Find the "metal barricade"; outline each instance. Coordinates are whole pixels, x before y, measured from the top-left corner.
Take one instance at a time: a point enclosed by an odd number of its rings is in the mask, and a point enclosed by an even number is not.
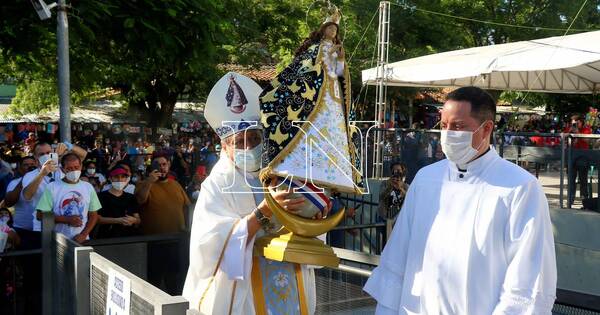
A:
[[[591,210],[600,211],[600,198],[598,198],[600,181],[598,181],[598,171],[600,168],[600,135],[568,134],[566,141],[568,145],[566,154],[567,160],[568,187],[567,200],[567,208],[571,208],[576,199],[577,185],[579,185],[580,198],[584,207]],[[593,200],[595,187],[596,201]]]
[[[381,217],[378,212],[379,198],[380,189],[382,181],[377,179],[368,179],[368,193],[362,194],[342,194],[338,197],[348,211],[350,208],[355,209],[355,215],[352,217],[348,217],[337,227],[327,234],[328,243],[333,246],[373,254],[380,254],[387,237],[388,233],[386,220]]]
[[[157,268],[157,265],[165,265],[164,259],[152,259],[152,252],[155,248],[155,245],[162,246],[161,248],[169,247],[170,251],[163,256],[166,259],[174,257],[169,257],[169,253],[173,254],[177,256],[173,261],[178,265],[169,264],[170,269],[179,271],[181,274],[173,275],[173,281],[178,283],[184,281],[185,271],[187,271],[189,256],[189,233],[183,231],[182,233],[166,234],[100,239],[91,240],[85,245],[93,247],[95,251],[140,278],[165,291],[170,294],[179,294],[182,286],[176,289],[169,288],[158,282],[165,277],[159,273],[164,269]]]
[[[431,164],[444,158],[439,144],[440,134],[440,130],[424,130],[393,128],[388,129],[378,128],[373,128],[366,138],[366,145],[367,151],[363,156],[366,160],[365,178],[373,178],[374,173],[372,169],[374,152],[371,138],[375,138],[374,134],[383,133],[384,144],[383,147],[383,177],[389,177],[391,174],[390,167],[391,163],[398,161],[404,163],[407,169],[406,179],[409,184],[420,168]]]
[[[317,307],[316,314],[328,315],[339,314],[354,314],[361,315],[374,314],[376,303],[374,299],[365,292],[362,289],[368,278],[373,267],[379,264],[379,256],[366,254],[338,248],[334,248],[335,253],[340,257],[341,262],[338,268],[323,268],[315,270],[315,278],[317,297]]]
[[[600,167],[600,135],[567,134],[563,133],[507,132],[495,132],[491,142],[501,156],[527,169],[540,179],[545,188],[551,206],[561,208],[581,207],[584,200],[598,194],[598,171]],[[397,161],[404,163],[407,169],[406,182],[410,184],[419,169],[444,158],[441,148],[439,130],[387,129],[373,128],[367,136],[366,154],[363,154],[366,178],[372,178],[373,144],[369,142],[373,133],[383,133],[383,179],[390,175],[390,163]],[[600,209],[600,199],[586,200],[586,208]],[[575,186],[580,186],[580,194],[577,198]],[[592,202],[596,202],[594,206],[588,206]],[[544,167],[546,172],[541,172]]]
[[[32,250],[14,250],[0,253],[0,284],[4,294],[0,298],[0,314],[22,314],[35,313],[39,311],[41,301],[41,281],[38,276],[41,276],[41,270],[33,270],[30,268],[41,267],[41,249],[34,249]],[[36,297],[40,299],[36,301]]]
[[[92,315],[104,315],[106,311],[107,288],[109,273],[113,270],[130,280],[131,295],[130,306],[130,314],[135,315],[144,315],[148,314],[163,315],[181,315],[186,314],[189,304],[187,300],[181,296],[172,296],[151,285],[137,276],[116,264],[96,253],[91,253],[89,257],[90,281],[90,294],[89,305]]]
[[[77,314],[82,315],[89,314],[90,287],[89,276],[90,272],[89,265],[89,255],[94,249],[88,246],[82,246],[76,242],[62,234],[58,233],[54,233],[55,243],[55,258],[54,262],[55,268],[55,274],[53,286],[54,299],[53,300],[53,310],[54,314]]]
[[[364,314],[375,314],[376,301],[362,290],[363,287],[375,266],[379,265],[380,257],[376,255],[372,255],[334,248],[337,255],[342,259],[338,268],[324,268],[316,270],[317,304],[317,314],[321,315]],[[556,301],[552,311],[552,315],[600,315],[600,298],[578,292],[558,289]]]

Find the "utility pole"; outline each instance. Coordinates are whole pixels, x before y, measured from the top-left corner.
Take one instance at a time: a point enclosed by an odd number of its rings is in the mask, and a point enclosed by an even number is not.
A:
[[[68,23],[66,0],[58,0],[57,11],[57,43],[58,65],[58,82],[59,104],[59,119],[60,137],[62,142],[71,142],[70,94],[70,81],[69,58],[69,46]]]
[[[381,1],[379,11],[379,20],[377,45],[377,51],[378,59],[376,81],[377,81],[376,88],[375,118],[377,122],[377,128],[383,128],[384,124],[386,107],[387,87],[387,70],[389,46],[389,32],[390,10],[390,1]],[[373,166],[373,174],[374,178],[381,178],[383,175],[383,170],[384,132],[380,130],[376,132],[375,139]]]

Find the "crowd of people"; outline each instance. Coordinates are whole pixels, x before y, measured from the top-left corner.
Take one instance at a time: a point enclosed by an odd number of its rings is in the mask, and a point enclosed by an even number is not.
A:
[[[0,163],[0,213],[5,213],[0,222],[2,230],[8,231],[7,248],[31,249],[40,247],[40,212],[54,212],[57,230],[79,242],[92,238],[102,238],[177,232],[183,230],[187,216],[187,208],[198,195],[201,183],[218,159],[220,144],[213,145],[211,138],[200,145],[192,137],[175,139],[161,138],[155,144],[140,138],[135,141],[112,141],[108,138],[94,140],[90,146],[85,139],[74,139],[74,144],[39,141],[34,133],[30,133],[28,138],[19,143],[3,148]]]
[[[198,196],[201,184],[217,161],[221,144],[214,145],[211,136],[197,138],[189,137],[168,138],[162,137],[154,143],[147,141],[113,140],[107,137],[94,139],[74,138],[73,143],[39,140],[35,133],[30,133],[26,140],[0,147],[0,252],[41,248],[41,219],[44,212],[52,212],[55,223],[55,230],[80,243],[93,239],[110,238],[183,232],[188,225],[190,205]],[[30,261],[18,267],[23,282],[39,283],[39,262]],[[3,298],[9,299],[16,285],[14,276],[7,276],[1,290],[7,291]],[[13,275],[15,266],[0,258],[0,272]],[[164,257],[167,248],[149,248],[149,254]]]
[[[547,147],[557,147],[561,145],[561,139],[559,134],[563,133],[580,134],[600,134],[600,128],[591,124],[589,120],[583,115],[578,114],[562,118],[555,115],[548,114],[548,115],[531,115],[528,120],[522,124],[513,124],[507,123],[510,119],[505,116],[501,116],[500,120],[497,124],[498,130],[504,133],[504,139],[500,139],[507,145],[517,145]],[[518,133],[531,133],[546,134],[545,136],[537,135],[521,135]],[[576,148],[591,148],[589,147],[584,147],[580,141]],[[586,142],[594,147],[595,143]],[[556,136],[547,135],[549,134],[556,134]]]

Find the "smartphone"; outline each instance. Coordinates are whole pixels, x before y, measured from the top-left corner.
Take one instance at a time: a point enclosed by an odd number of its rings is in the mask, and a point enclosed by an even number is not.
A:
[[[150,172],[151,172],[155,170],[159,171],[160,173],[160,165],[158,160],[154,160],[156,161],[153,161],[150,168]]]
[[[53,162],[54,161],[55,164],[58,165],[58,154],[56,153],[50,153],[49,156],[50,154],[50,158]]]

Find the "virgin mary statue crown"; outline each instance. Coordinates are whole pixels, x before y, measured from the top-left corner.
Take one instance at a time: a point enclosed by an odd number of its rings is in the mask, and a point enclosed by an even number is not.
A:
[[[332,22],[338,25],[341,19],[341,14],[339,10],[336,6],[332,6],[328,11],[328,15],[323,24],[330,22]]]

